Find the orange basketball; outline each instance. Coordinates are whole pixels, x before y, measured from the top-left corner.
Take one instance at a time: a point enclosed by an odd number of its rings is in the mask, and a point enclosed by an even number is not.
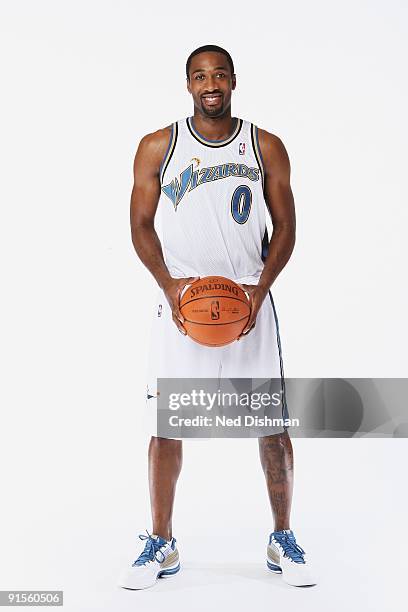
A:
[[[213,277],[208,276],[199,279],[187,287],[180,299],[180,311],[184,318],[184,326],[190,338],[203,345],[213,347],[226,345],[236,340],[243,330],[249,318],[250,312],[250,305],[246,294],[241,287],[231,280],[221,276]]]

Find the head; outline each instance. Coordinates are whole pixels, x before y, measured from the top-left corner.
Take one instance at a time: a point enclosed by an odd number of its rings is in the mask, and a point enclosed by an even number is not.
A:
[[[233,62],[229,53],[225,50],[215,45],[205,45],[192,52],[189,57],[186,64],[187,88],[192,95],[195,108],[202,114],[209,117],[217,117],[221,116],[230,108],[232,91],[236,85],[236,79]]]

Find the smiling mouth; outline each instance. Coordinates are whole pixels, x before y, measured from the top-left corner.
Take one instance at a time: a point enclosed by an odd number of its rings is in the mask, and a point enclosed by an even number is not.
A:
[[[208,95],[202,96],[202,100],[208,105],[214,105],[218,103],[222,98],[222,95],[220,94],[216,94],[212,95]]]

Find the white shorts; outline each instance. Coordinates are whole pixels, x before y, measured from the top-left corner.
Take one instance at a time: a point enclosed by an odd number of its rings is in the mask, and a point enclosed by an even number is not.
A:
[[[148,366],[147,391],[145,417],[145,428],[150,435],[157,436],[157,402],[156,398],[158,378],[223,378],[280,379],[282,387],[282,416],[285,420],[289,417],[286,402],[283,366],[278,320],[271,292],[266,297],[258,313],[255,326],[250,332],[239,340],[222,347],[207,347],[199,344],[180,332],[173,321],[171,310],[163,291],[159,290],[152,317],[152,322]],[[283,427],[282,432],[287,428]]]

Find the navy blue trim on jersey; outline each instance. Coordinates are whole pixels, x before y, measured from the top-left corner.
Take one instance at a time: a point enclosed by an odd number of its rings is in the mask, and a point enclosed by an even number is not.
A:
[[[257,147],[259,151],[260,159],[262,164],[263,170],[264,168],[264,162],[261,149],[259,142],[259,130],[257,126],[255,126],[255,134]]]
[[[252,122],[250,131],[251,133],[251,141],[253,150],[260,172],[262,180],[262,185],[264,196],[265,198],[265,181],[264,166],[263,159],[259,144],[258,133],[258,128]]]
[[[265,227],[265,232],[262,240],[261,247],[261,258],[264,263],[268,255],[269,249],[269,239],[267,227]]]
[[[271,302],[275,320],[277,337],[278,349],[279,353],[280,365],[281,379],[282,401],[282,419],[289,419],[289,414],[287,404],[285,383],[284,374],[282,354],[281,344],[278,319],[272,295],[271,291],[269,289],[269,295]],[[285,431],[288,426],[284,426]]]
[[[243,120],[237,117],[234,129],[231,135],[227,139],[221,140],[210,140],[206,138],[197,131],[193,124],[193,117],[188,117],[186,120],[186,124],[189,131],[192,136],[199,142],[204,146],[213,147],[221,147],[229,145],[230,143],[234,141],[240,132],[243,124]]]
[[[161,184],[163,181],[164,175],[170,161],[174,152],[178,136],[178,122],[174,122],[171,127],[171,133],[169,141],[166,152],[164,156],[159,170],[160,180]]]

